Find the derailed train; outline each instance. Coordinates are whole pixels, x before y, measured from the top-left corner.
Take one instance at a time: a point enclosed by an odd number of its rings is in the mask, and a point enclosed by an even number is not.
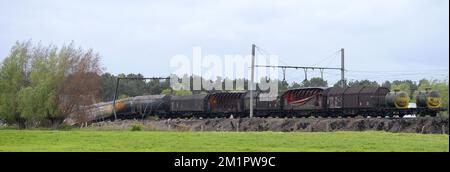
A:
[[[413,114],[420,116],[436,116],[438,112],[444,110],[441,106],[441,99],[438,91],[428,90],[419,92],[416,98],[417,107],[413,108],[408,108],[410,99],[406,92],[396,90],[392,91],[384,87],[360,86],[354,87],[325,87],[303,88],[288,90],[276,97],[267,98],[258,95],[262,93],[255,92],[254,97],[254,117],[308,117],[312,116],[319,117],[352,117],[359,116],[403,117],[404,115]],[[150,95],[134,97],[118,100],[115,103],[115,108],[113,108],[113,102],[100,103],[92,105],[88,109],[89,116],[93,120],[101,120],[115,117],[120,118],[142,118],[146,116],[155,115],[166,118],[171,118],[193,116],[206,118],[211,117],[247,117],[250,109],[250,94],[246,91],[241,92],[233,92],[179,96],[159,95]]]

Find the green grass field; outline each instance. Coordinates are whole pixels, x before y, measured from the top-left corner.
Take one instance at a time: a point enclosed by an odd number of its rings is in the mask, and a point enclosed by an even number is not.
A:
[[[322,152],[335,151],[381,151],[385,152],[398,151],[428,151],[449,152],[449,135],[430,135],[397,133],[375,132],[348,132],[316,133],[294,132],[287,133],[275,132],[181,132],[129,131],[104,131],[86,130],[64,131],[26,130],[0,130],[0,151],[119,151],[156,151],[183,152],[188,151],[199,152],[208,151],[227,152],[231,151],[244,152],[263,151],[261,152],[286,151],[302,152],[305,151],[318,151]]]

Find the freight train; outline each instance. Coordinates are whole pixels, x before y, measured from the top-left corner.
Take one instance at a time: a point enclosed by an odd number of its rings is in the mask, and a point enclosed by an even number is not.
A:
[[[260,96],[261,92],[254,93],[254,117],[354,117],[358,116],[369,117],[400,117],[413,114],[419,116],[436,116],[438,112],[443,111],[440,94],[436,91],[428,89],[420,92],[416,97],[416,101],[417,107],[413,108],[408,107],[410,100],[409,95],[405,92],[397,90],[391,91],[385,87],[363,86],[357,86],[353,87],[323,87],[303,88],[287,90],[278,96],[269,98]],[[180,96],[160,95],[148,95],[128,98],[115,101],[95,104],[87,108],[88,117],[93,121],[115,118],[142,118],[153,115],[164,118],[192,117],[191,116],[204,118],[227,117],[248,117],[250,109],[250,94],[246,91],[239,92],[225,92],[206,94],[200,94]]]

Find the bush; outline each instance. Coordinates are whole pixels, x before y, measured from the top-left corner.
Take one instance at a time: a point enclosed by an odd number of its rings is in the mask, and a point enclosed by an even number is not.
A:
[[[62,123],[64,124],[62,124],[58,126],[58,130],[70,130],[74,127],[73,126],[66,124]]]
[[[142,130],[142,126],[139,124],[133,124],[131,130],[132,131],[141,131]]]

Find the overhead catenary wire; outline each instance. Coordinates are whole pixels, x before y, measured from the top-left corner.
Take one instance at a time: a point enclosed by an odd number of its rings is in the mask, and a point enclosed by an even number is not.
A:
[[[254,67],[262,67],[271,68],[269,67],[281,68],[283,72],[283,81],[285,81],[286,75],[286,69],[302,69],[304,72],[304,80],[308,80],[308,70],[312,70],[313,71],[316,69],[320,71],[321,78],[323,79],[323,71],[326,70],[340,70],[341,72],[341,76],[342,86],[345,87],[346,83],[345,85],[344,72],[346,71],[344,68],[344,49],[340,49],[340,50],[335,52],[331,55],[325,58],[326,59],[331,58],[335,56],[336,52],[341,52],[341,66],[340,68],[334,67],[317,67],[317,65],[309,66],[301,66],[281,65],[257,65]],[[259,47],[257,47],[257,51],[261,54],[269,53],[266,51]],[[285,64],[287,64],[281,61],[283,60],[278,60],[281,62]]]
[[[345,69],[347,80],[356,80],[369,79],[375,80],[384,79],[388,80],[395,79],[406,79],[429,78],[433,78],[440,77],[444,78],[448,80],[448,69],[424,69],[404,70],[371,70],[349,69]],[[298,81],[302,79],[307,79],[304,77],[299,76],[298,77],[299,73],[291,70],[283,70],[281,75],[284,81]],[[334,62],[337,58],[340,50],[338,50],[316,62],[310,67],[316,67],[317,65],[326,63],[326,66],[328,66]],[[323,78],[331,78],[339,76],[338,71],[328,72],[321,71]],[[257,53],[261,55],[268,56],[272,54],[268,51],[258,46],[256,46]],[[286,63],[279,58],[280,66],[290,66]],[[330,79],[333,80],[339,81],[339,79]]]
[[[330,55],[320,60],[312,65],[312,66],[316,66],[323,63],[328,60],[329,60],[329,63],[326,63],[328,64],[324,66],[326,66],[330,65],[332,61],[333,62],[336,58],[336,56],[337,58],[341,50],[338,50],[334,52]]]

